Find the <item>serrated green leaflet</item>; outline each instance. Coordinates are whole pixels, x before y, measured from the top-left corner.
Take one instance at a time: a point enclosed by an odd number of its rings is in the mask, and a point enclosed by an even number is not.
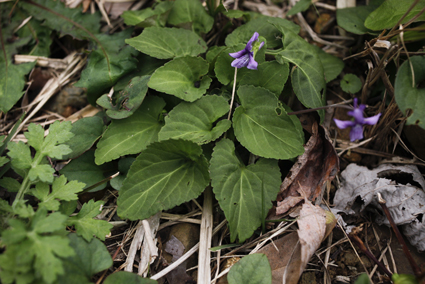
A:
[[[240,81],[240,85],[252,85],[258,87],[262,87],[269,90],[277,96],[275,97],[279,97],[287,80],[289,73],[289,63],[280,64],[274,60],[270,62],[266,62],[259,64],[257,70],[247,70],[247,73],[242,77]]]
[[[349,93],[354,94],[361,90],[362,84],[361,80],[355,75],[350,73],[351,74],[345,74],[343,78],[340,82],[340,85],[343,91]]]
[[[144,76],[140,77],[136,76],[131,79],[129,84],[119,93],[115,99],[115,105],[113,105],[110,97],[106,94],[101,97],[97,100],[97,104],[107,109],[106,114],[110,117],[114,119],[123,119],[128,117],[132,115],[142,103],[144,99],[148,89],[147,85],[150,78],[150,76]]]
[[[168,140],[150,144],[144,152],[143,150],[131,167],[127,177],[120,191],[118,199],[118,213],[120,217],[132,220],[145,219],[162,210],[166,210],[197,197],[201,194],[209,182],[208,165],[207,161],[202,153],[201,147],[193,142],[181,140]]]
[[[314,108],[322,106],[322,96],[321,91],[325,86],[324,73],[322,65],[314,48],[303,39],[290,30],[283,27],[279,27],[284,35],[283,41],[284,51],[279,52],[276,58],[279,61],[285,61],[290,62],[297,66],[291,70],[291,82],[295,93],[303,105],[310,108]],[[323,115],[323,111],[318,113]]]
[[[123,41],[131,36],[132,30],[128,29],[124,30],[124,31],[110,35],[106,34],[100,34],[96,35],[97,41],[96,40],[97,45],[93,47],[88,59],[88,63],[86,67],[83,71],[80,80],[74,85],[77,87],[82,87],[87,89],[87,98],[90,103],[95,105],[98,97],[111,87],[123,76],[133,70],[137,67],[137,61],[134,57],[137,52]]]
[[[281,47],[282,43],[280,39],[281,32],[277,27],[284,27],[290,30],[295,33],[299,33],[300,27],[289,21],[281,18],[275,18],[266,16],[262,16],[258,18],[250,21],[234,30],[231,34],[227,36],[225,42],[226,46],[234,46],[238,44],[243,42],[247,42],[252,36],[256,32],[266,39],[267,47],[270,48],[274,48]]]
[[[106,221],[93,219],[95,217],[101,213],[101,208],[105,201],[100,201],[94,202],[93,200],[89,200],[88,202],[83,204],[83,206],[80,211],[76,216],[70,217],[67,221],[67,226],[74,226],[78,235],[82,236],[86,241],[91,241],[94,236],[104,241],[105,240],[105,236],[109,234],[110,230],[113,226]]]
[[[40,200],[39,207],[44,207],[48,210],[56,211],[59,210],[60,203],[59,200],[63,200],[67,201],[74,200],[78,200],[78,196],[77,193],[82,191],[85,185],[84,183],[80,183],[76,181],[71,181],[67,183],[66,177],[62,175],[54,180],[52,187],[52,191],[50,194],[50,188],[48,184],[42,183],[37,183],[35,189],[32,190],[32,194]]]
[[[103,243],[97,239],[93,239],[89,242],[86,242],[83,238],[79,237],[75,234],[69,234],[68,238],[70,242],[70,246],[74,249],[76,255],[64,259],[65,274],[60,276],[57,283],[66,284],[85,284],[94,283],[90,281],[94,274],[98,273],[112,266],[112,259],[107,249]]]
[[[169,16],[167,22],[172,25],[177,26],[182,25],[186,28],[189,22],[191,29],[198,34],[203,33],[208,33],[212,29],[214,22],[214,18],[209,15],[206,11],[201,2],[194,0],[176,0],[172,8]]]
[[[237,92],[242,105],[235,109],[233,117],[233,126],[236,137],[241,144],[251,152],[256,155],[267,158],[282,159],[287,159],[295,157],[305,152],[302,146],[303,140],[297,127],[279,104],[275,95],[269,91],[260,87],[248,86],[241,86]]]
[[[158,68],[152,76],[148,84],[149,87],[158,91],[173,95],[185,101],[192,102],[200,98],[206,91],[209,87],[212,80],[209,76],[205,75],[208,73],[208,63],[203,59],[199,57],[184,57],[180,58],[176,58],[166,64],[162,67]]]
[[[158,133],[163,125],[163,123],[159,120],[161,111],[162,111],[165,105],[164,100],[158,97],[147,97],[139,109],[130,117],[125,119],[112,121],[107,130],[99,142],[95,154],[95,162],[99,165],[118,158],[125,155],[138,153],[146,148],[147,145],[158,140]]]
[[[425,88],[419,88],[419,84],[425,80],[425,56],[416,56],[410,58],[413,68],[415,77],[414,86],[412,86],[413,82],[411,68],[408,61],[405,61],[398,70],[394,87],[395,98],[399,108],[406,114],[407,109],[411,109],[413,112],[407,119],[407,124],[416,124],[425,129]]]
[[[266,255],[256,253],[244,257],[231,268],[227,277],[229,284],[238,284],[242,283],[257,284],[272,284],[272,274],[270,264]]]
[[[202,53],[206,52],[207,48],[206,44],[202,38],[201,38],[195,33],[191,31],[182,29],[172,28],[149,27],[144,29],[144,31],[139,36],[125,40],[125,42],[139,51],[159,59],[169,59],[175,57],[196,56]]]
[[[261,159],[255,164],[246,167],[236,156],[233,142],[227,139],[224,139],[216,144],[210,163],[210,170],[213,189],[215,195],[229,223],[232,243],[238,238],[241,243],[249,238],[260,225],[262,220],[267,214],[272,205],[271,201],[275,199],[280,188],[281,176],[279,168],[276,160]]]
[[[199,144],[204,144],[217,139],[226,131],[230,128],[231,124],[230,120],[221,120],[213,127],[213,123],[229,111],[229,104],[225,98],[216,96],[205,96],[192,103],[184,102],[181,103],[172,110],[165,119],[165,125],[159,133],[159,140],[176,139],[180,139],[189,140]]]
[[[392,28],[408,10],[411,5],[416,1],[412,0],[406,0],[402,1],[398,0],[386,0],[375,10],[367,17],[364,26],[372,30],[379,30]],[[420,12],[425,6],[425,0],[419,0],[416,5],[403,20],[401,23],[402,24],[407,22]],[[425,21],[425,14],[421,14],[415,21]]]

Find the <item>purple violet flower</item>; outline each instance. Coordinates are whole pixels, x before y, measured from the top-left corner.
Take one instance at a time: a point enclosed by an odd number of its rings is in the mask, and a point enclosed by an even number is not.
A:
[[[334,119],[335,122],[338,128],[343,129],[348,128],[346,127],[351,127],[350,136],[351,141],[359,140],[363,139],[363,125],[375,125],[378,121],[381,115],[381,113],[374,116],[368,118],[364,118],[363,113],[366,107],[365,105],[361,104],[358,107],[357,102],[357,98],[354,98],[354,109],[347,114],[354,118],[354,121],[345,121]]]
[[[258,39],[259,35],[256,31],[254,34],[248,42],[243,50],[234,53],[230,53],[228,54],[232,57],[236,59],[231,63],[232,68],[233,67],[239,68],[246,67],[249,69],[256,70],[258,65],[258,64],[255,60],[255,55],[258,50],[261,49],[264,44],[264,42],[259,43]],[[253,42],[254,44],[254,49],[253,46]]]

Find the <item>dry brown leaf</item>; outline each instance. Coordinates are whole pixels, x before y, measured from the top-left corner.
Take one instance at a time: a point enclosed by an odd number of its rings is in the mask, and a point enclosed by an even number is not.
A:
[[[258,253],[263,253],[267,256],[271,266],[272,272],[272,284],[278,284],[284,283],[293,284],[297,283],[307,264],[311,257],[319,247],[321,242],[325,236],[326,226],[326,214],[324,210],[318,206],[315,206],[308,201],[302,205],[299,218],[297,222],[299,227],[299,231],[287,235],[274,242],[267,245],[258,251]]]
[[[306,145],[304,146],[305,150],[304,154],[298,157],[297,161],[283,182],[277,200],[276,215],[281,215],[288,211],[293,206],[296,199],[287,197],[300,197],[300,188],[307,190],[306,194],[309,200],[313,201],[322,193],[322,188],[327,181],[331,181],[335,176],[339,169],[339,159],[333,146],[329,140],[324,128],[314,123],[312,129],[312,135]]]

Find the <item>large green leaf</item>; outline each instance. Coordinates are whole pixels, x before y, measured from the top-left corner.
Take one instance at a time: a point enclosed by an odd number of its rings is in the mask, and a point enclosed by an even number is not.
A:
[[[284,27],[290,30],[295,33],[299,32],[300,28],[299,26],[285,19],[280,18],[276,18],[265,16],[263,16],[256,19],[252,20],[245,24],[239,27],[226,37],[225,44],[228,46],[234,46],[240,43],[246,42],[253,36],[254,32],[258,32],[260,36],[264,37],[266,40],[268,48],[274,48],[281,47],[282,43],[280,39],[281,34],[281,30],[279,30],[279,27]]]
[[[303,138],[300,131],[287,114],[283,107],[279,103],[275,95],[269,91],[263,88],[245,85],[240,87],[237,92],[241,105],[235,111],[233,117],[233,126],[236,137],[244,147],[254,154],[265,158],[286,159],[296,157],[304,152],[303,143]]]
[[[381,3],[376,3],[377,1],[373,1],[367,6],[361,6],[345,8],[341,9],[337,9],[336,13],[338,26],[349,32],[356,34],[364,34],[368,33],[373,34],[373,31],[365,27],[364,23],[369,14],[377,8],[383,1],[379,1]]]
[[[339,58],[331,54],[327,53],[317,46],[313,46],[317,53],[318,57],[322,64],[324,72],[324,75],[326,83],[327,83],[335,79],[342,71],[344,67],[344,62]]]
[[[147,145],[158,140],[158,133],[163,125],[163,124],[160,120],[160,115],[165,105],[164,100],[158,97],[152,97],[154,96],[146,98],[141,106],[131,117],[120,120],[113,120],[99,142],[95,154],[95,162],[99,165],[118,158],[121,156],[138,153],[145,149]]]
[[[252,254],[244,257],[231,268],[227,277],[229,284],[238,284],[242,283],[257,284],[272,284],[272,274],[270,264],[266,255],[264,254]]]
[[[67,258],[63,260],[65,264],[65,274],[60,276],[57,283],[66,284],[86,284],[93,283],[90,281],[93,275],[111,267],[113,263],[112,259],[106,247],[101,241],[94,239],[89,242],[85,241],[83,238],[79,237],[75,234],[69,234],[70,246],[75,250],[75,255]]]
[[[106,94],[102,95],[97,101],[97,104],[106,109],[107,109],[106,114],[110,117],[114,119],[122,119],[131,116],[134,112],[140,106],[144,99],[147,92],[148,88],[147,84],[151,76],[144,76],[140,77],[134,76],[131,80],[125,88],[125,89],[118,94],[115,98],[115,105],[112,103],[112,99]]]
[[[247,72],[242,78],[239,85],[251,85],[267,89],[276,95],[276,97],[279,97],[287,80],[289,73],[289,64],[287,63],[281,64],[275,61],[270,61],[259,64],[257,70],[247,70]]]
[[[207,47],[205,41],[192,31],[182,29],[172,28],[150,27],[145,29],[139,36],[126,40],[126,43],[143,53],[159,59],[169,59],[175,57],[196,56],[207,51]]]
[[[290,30],[283,27],[279,27],[284,35],[283,42],[284,49],[275,57],[279,61],[293,63],[296,67],[293,68],[291,72],[291,81],[295,93],[302,104],[309,108],[315,108],[323,105],[323,100],[321,92],[325,85],[324,72],[322,64],[316,51],[310,44]],[[319,114],[323,114],[323,112],[319,112]]]
[[[209,87],[212,80],[209,76],[205,75],[208,73],[208,63],[203,59],[199,57],[190,57],[186,57],[176,58],[166,64],[162,67],[158,68],[152,76],[148,84],[149,87],[158,91],[173,95],[183,100],[192,102],[200,98],[204,94]]]
[[[379,30],[392,28],[408,10],[410,6],[414,3],[414,0],[386,0],[378,8],[368,15],[364,24],[368,28],[372,30]],[[416,5],[403,20],[402,23],[405,23],[411,19],[422,10],[425,6],[425,0],[419,0]],[[423,13],[414,21],[425,21],[425,14]]]
[[[19,4],[24,9],[31,15],[37,19],[44,22],[43,24],[59,32],[62,36],[68,34],[78,39],[90,39],[94,34],[99,33],[101,15],[97,12],[93,14],[83,14],[80,8],[73,9],[66,7],[64,3],[60,1],[42,0],[35,0],[33,1],[20,1]]]
[[[204,144],[217,139],[227,130],[231,127],[231,123],[228,119],[221,120],[214,126],[214,122],[225,114],[229,112],[229,104],[225,98],[216,96],[205,96],[192,103],[184,102],[181,103],[172,110],[165,119],[165,125],[159,133],[159,140],[176,139],[180,139],[189,140],[199,144]]]
[[[71,132],[75,135],[65,143],[71,148],[72,151],[73,152],[61,158],[65,160],[77,157],[79,156],[92,147],[92,146],[96,141],[102,134],[104,126],[102,119],[97,116],[92,117],[87,117],[80,119],[72,124]]]
[[[198,34],[203,33],[208,33],[212,29],[214,22],[214,18],[209,15],[200,1],[196,0],[176,0],[170,13],[167,22],[169,24],[177,26],[181,26],[185,28],[190,28]]]
[[[136,55],[137,51],[125,44],[124,40],[130,37],[133,30],[129,29],[124,30],[124,31],[110,35],[106,34],[100,34],[96,35],[97,40],[95,45],[89,56],[87,66],[83,71],[80,79],[75,86],[87,88],[87,97],[90,103],[95,105],[97,98],[105,92],[109,91],[109,88],[113,86],[122,76],[137,68],[137,60],[133,57]]]
[[[400,109],[405,113],[410,108],[413,112],[407,119],[407,124],[416,124],[425,129],[425,88],[419,85],[425,81],[425,56],[415,56],[410,58],[411,63],[414,71],[414,84],[413,81],[411,69],[409,61],[405,61],[400,67],[397,73],[394,88],[396,101]]]
[[[85,183],[86,186],[83,188],[87,188],[92,185],[105,179],[106,175],[112,168],[110,164],[99,166],[95,164],[94,151],[90,150],[73,160],[60,170],[61,174],[65,175],[68,180],[73,180]],[[90,191],[93,192],[101,190],[106,187],[106,183],[103,183]]]
[[[23,89],[26,83],[25,76],[34,66],[35,62],[31,63],[19,64],[20,65],[13,64],[12,55],[16,53],[18,48],[28,43],[30,39],[28,36],[27,38],[19,40],[9,44],[7,44],[5,38],[1,38],[2,42],[6,43],[0,52],[0,111],[4,112],[8,112],[24,94]],[[3,32],[9,32],[9,29],[4,29]],[[0,34],[0,36],[4,36]]]
[[[166,210],[197,197],[201,194],[209,182],[208,165],[207,161],[203,154],[200,146],[192,142],[183,140],[167,140],[150,144],[144,152],[143,150],[131,167],[127,177],[120,191],[118,201],[118,215],[123,218],[127,218],[131,220],[145,219],[162,210]]]
[[[281,176],[277,160],[265,159],[261,159],[255,164],[246,166],[236,157],[234,143],[227,139],[224,139],[216,144],[210,163],[210,170],[213,190],[222,210],[223,210],[230,227],[231,241],[234,242],[238,236],[240,242],[244,241],[252,235],[254,231],[258,228],[272,206],[271,201],[275,199],[280,189],[281,180]]]

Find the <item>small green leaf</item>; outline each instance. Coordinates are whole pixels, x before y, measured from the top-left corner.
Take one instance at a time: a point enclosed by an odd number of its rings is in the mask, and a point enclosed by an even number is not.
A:
[[[238,284],[242,283],[257,284],[272,284],[272,274],[270,264],[266,255],[262,254],[255,253],[244,257],[239,261],[231,268],[227,277],[229,284]]]
[[[279,97],[287,80],[289,73],[289,64],[285,63],[281,64],[275,61],[270,61],[259,64],[257,70],[247,70],[247,72],[242,78],[239,85],[252,85],[258,87],[262,87],[269,90],[277,96],[275,97]]]
[[[287,114],[285,110],[279,104],[275,95],[269,91],[263,88],[245,85],[240,87],[237,92],[241,105],[235,111],[233,117],[233,125],[236,137],[241,144],[254,154],[265,158],[286,159],[296,157],[304,152],[303,143],[303,138],[300,131]],[[279,108],[280,116],[275,110]]]
[[[176,139],[180,139],[189,140],[199,144],[204,144],[217,139],[226,131],[230,128],[231,124],[230,120],[220,120],[214,127],[213,125],[215,121],[224,115],[229,112],[229,104],[225,98],[216,96],[205,96],[192,103],[184,102],[181,103],[172,110],[165,119],[165,125],[159,133],[159,140]]]
[[[181,26],[185,28],[190,28],[198,34],[202,33],[206,34],[212,29],[214,22],[214,18],[209,15],[206,11],[202,3],[196,0],[176,0],[172,8],[167,21],[169,25],[170,24],[176,26]],[[189,22],[192,25],[188,25]]]
[[[124,41],[128,44],[141,52],[159,59],[169,59],[175,57],[196,56],[207,51],[207,46],[205,41],[192,31],[182,29],[172,28],[149,27],[144,29],[144,31],[138,36]]]
[[[104,201],[100,201],[94,202],[93,200],[89,200],[88,202],[83,204],[83,206],[80,211],[76,216],[70,217],[67,221],[67,225],[74,226],[78,235],[82,236],[88,242],[92,240],[93,236],[95,236],[104,242],[105,236],[109,234],[110,230],[113,226],[106,221],[102,220],[98,220],[92,219],[101,213]]]
[[[406,114],[407,110],[410,109],[414,112],[407,118],[407,124],[416,124],[425,129],[425,89],[421,84],[425,79],[425,56],[415,56],[410,58],[411,63],[414,71],[414,84],[413,81],[411,67],[408,60],[403,63],[398,70],[394,86],[395,99],[401,111]]]
[[[135,273],[128,272],[124,271],[119,271],[119,272],[112,274],[105,279],[104,284],[114,284],[118,283],[135,284],[154,284],[158,283],[157,281],[149,279],[143,278]]]
[[[113,120],[99,142],[95,154],[95,162],[99,165],[118,158],[125,155],[132,154],[136,154],[147,148],[145,147],[153,142],[158,141],[158,134],[163,124],[160,120],[160,115],[165,105],[164,100],[158,97],[152,97],[154,96],[146,98],[141,106],[131,117],[121,120]]]
[[[127,29],[123,31],[112,35],[106,34],[100,34],[96,35],[97,41],[97,45],[93,47],[88,59],[88,64],[81,74],[80,80],[73,86],[87,88],[87,98],[90,103],[94,105],[99,96],[110,89],[121,77],[137,68],[137,61],[134,57],[137,52],[132,47],[125,45],[125,39],[129,38],[132,32],[132,29]]]
[[[13,142],[9,142],[8,144],[8,148],[9,152],[7,153],[8,155],[11,159],[11,163],[12,167],[19,169],[27,169],[31,167],[32,160],[31,156],[31,152],[29,148],[26,144],[21,141],[17,143]]]
[[[136,25],[139,27],[144,27],[157,26],[164,27],[166,23],[166,20],[171,9],[174,3],[175,2],[169,1],[163,1],[165,2],[160,2],[155,6],[136,11],[124,11],[121,17],[123,18],[126,25]]]
[[[400,274],[394,273],[392,276],[393,283],[396,284],[418,284],[418,280],[417,279],[414,275],[406,274]],[[357,280],[356,283],[357,284]]]
[[[213,189],[216,197],[229,223],[232,243],[238,238],[241,243],[251,236],[256,229],[260,226],[268,211],[272,206],[271,201],[275,199],[280,188],[281,180],[281,176],[277,160],[260,159],[257,163],[246,167],[235,155],[235,148],[232,141],[224,139],[216,144],[210,163],[210,170]]]
[[[166,210],[197,197],[201,194],[209,182],[208,165],[207,161],[203,155],[201,147],[193,142],[181,140],[168,140],[151,144],[140,154],[132,165],[118,197],[118,212],[119,216],[132,220],[145,219],[162,210]]]
[[[1,156],[0,159],[0,167],[1,167],[10,161],[7,157]]]
[[[66,143],[72,151],[71,153],[62,157],[65,160],[75,158],[79,156],[91,148],[93,145],[102,134],[104,126],[103,122],[101,118],[97,116],[91,117],[85,117],[80,119],[73,123],[71,131],[74,135],[71,139],[66,142]]]
[[[296,34],[300,31],[300,27],[297,25],[285,19],[265,16],[258,17],[260,18],[252,20],[241,26],[237,28],[230,34],[226,38],[225,42],[226,46],[234,46],[241,43],[247,42],[252,36],[254,32],[258,32],[260,36],[265,38],[267,43],[267,47],[272,49],[277,48],[282,46],[281,37],[282,32],[279,29],[279,27],[284,27],[289,30]]]
[[[108,95],[104,95],[97,100],[97,104],[107,109],[106,114],[110,117],[114,119],[121,119],[126,118],[132,115],[139,107],[142,103],[144,99],[147,92],[148,88],[147,84],[151,76],[147,76],[137,77],[138,76],[132,78],[130,82],[123,91],[121,91],[115,101],[115,105],[112,104],[111,100]]]
[[[68,180],[81,182],[85,184],[85,188],[87,188],[98,182],[102,181],[105,177],[104,172],[110,171],[110,165],[107,164],[101,167],[95,164],[94,151],[90,150],[73,160],[64,167],[59,172],[65,176]],[[105,183],[98,186],[90,191],[93,192],[101,190],[106,187],[106,183]]]
[[[356,279],[355,284],[370,284],[369,276],[367,274],[363,273]]]
[[[310,6],[312,2],[311,0],[300,0],[288,11],[287,16],[291,16],[296,14],[302,12],[306,11]]]
[[[79,237],[75,234],[69,234],[68,238],[70,242],[70,246],[74,249],[75,255],[67,258],[63,260],[65,269],[65,273],[59,277],[57,283],[66,284],[72,284],[76,283],[81,284],[92,283],[90,280],[95,274],[107,269],[113,265],[112,259],[107,249],[103,243],[97,239],[93,239],[89,242],[86,242],[83,238]]]
[[[52,191],[49,195],[49,188],[47,185],[47,192],[46,189],[46,185],[41,185],[37,184],[35,191],[33,191],[34,196],[40,200],[39,207],[44,207],[48,210],[56,211],[59,210],[60,203],[59,200],[69,201],[74,200],[78,200],[78,196],[77,193],[82,191],[85,186],[84,182],[83,184],[76,181],[71,181],[67,183],[66,177],[62,175],[54,180],[52,187]]]
[[[368,28],[372,30],[380,30],[392,28],[408,10],[415,0],[407,0],[403,1],[395,0],[386,0],[378,8],[368,15],[364,24]],[[419,0],[415,6],[402,21],[401,24],[403,24],[407,22],[419,13],[425,6],[425,0]],[[421,14],[415,21],[425,21],[425,14]]]
[[[324,73],[322,65],[316,50],[302,38],[284,27],[279,27],[284,36],[283,41],[284,50],[278,53],[276,59],[280,62],[288,61],[294,64],[295,66],[291,71],[291,82],[295,93],[303,105],[309,108],[315,108],[323,105],[323,101],[321,91],[325,86]],[[319,115],[323,116],[323,111],[319,111]]]
[[[167,63],[162,67],[158,68],[152,76],[148,84],[149,87],[161,92],[173,95],[183,100],[192,102],[200,98],[204,94],[209,87],[212,80],[206,75],[208,72],[208,63],[203,59],[199,57],[183,57],[181,58],[177,58]]]
[[[340,82],[340,85],[343,91],[349,93],[354,94],[361,90],[362,84],[361,80],[355,75],[353,74],[346,74]]]

